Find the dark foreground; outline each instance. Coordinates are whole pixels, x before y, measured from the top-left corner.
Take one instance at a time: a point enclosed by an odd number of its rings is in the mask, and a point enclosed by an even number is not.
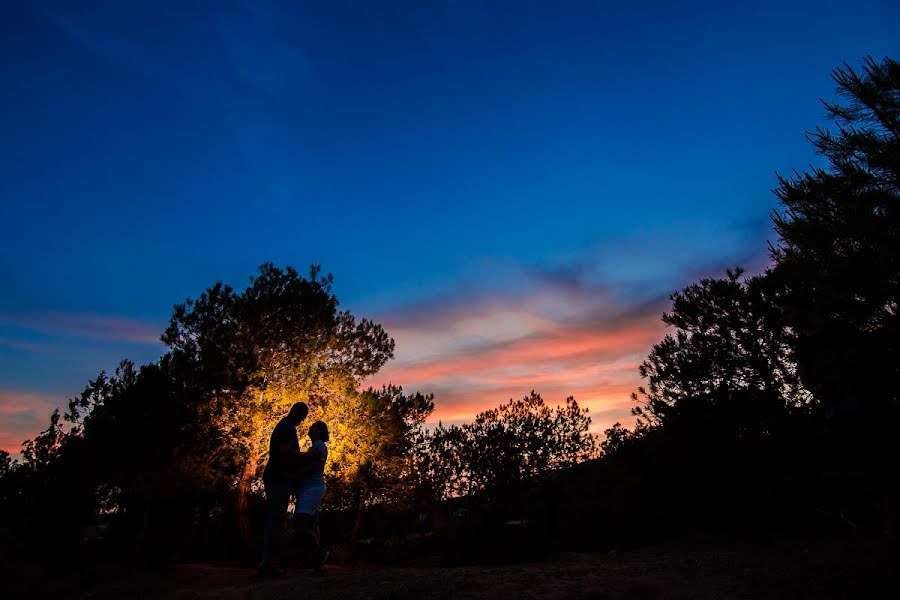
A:
[[[15,597],[87,598],[163,598],[170,599],[223,598],[263,600],[288,598],[359,599],[373,600],[517,598],[521,599],[686,598],[900,598],[894,570],[900,562],[896,544],[887,538],[780,536],[757,535],[726,538],[704,534],[636,550],[598,554],[564,553],[552,560],[528,564],[448,567],[423,563],[392,567],[361,564],[331,564],[319,573],[293,571],[281,578],[261,581],[245,569],[222,565],[184,565],[166,570],[86,584],[84,575],[47,579],[33,571],[26,579],[12,580]]]

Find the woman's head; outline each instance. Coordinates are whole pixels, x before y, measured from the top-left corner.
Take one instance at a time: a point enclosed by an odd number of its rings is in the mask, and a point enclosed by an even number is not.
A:
[[[320,440],[325,442],[329,441],[329,432],[326,423],[320,420],[316,420],[310,427],[308,433],[311,440],[316,441]]]

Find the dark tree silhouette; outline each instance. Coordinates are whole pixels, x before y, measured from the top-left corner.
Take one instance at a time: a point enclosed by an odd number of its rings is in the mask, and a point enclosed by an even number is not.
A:
[[[616,422],[610,427],[604,430],[602,439],[600,442],[600,449],[604,457],[613,455],[625,449],[629,444],[638,434],[631,430],[623,426],[620,422]]]
[[[70,401],[65,418],[72,426],[63,439],[60,463],[69,465],[78,482],[67,491],[93,512],[114,516],[120,530],[132,532],[139,555],[165,551],[163,540],[193,520],[195,511],[212,511],[230,488],[229,476],[234,470],[234,457],[220,450],[225,444],[217,423],[218,415],[212,412],[189,375],[178,369],[168,353],[157,363],[136,368],[130,361],[123,361],[111,377],[103,373],[88,384],[82,394]],[[153,547],[158,540],[163,546]]]
[[[672,295],[673,309],[662,316],[663,322],[677,329],[653,347],[648,357],[640,367],[640,375],[647,380],[647,388],[640,387],[632,399],[642,403],[633,410],[641,429],[663,425],[681,402],[700,397],[715,399],[731,397],[739,391],[743,398],[766,398],[765,404],[780,406],[784,410],[805,405],[810,397],[800,384],[792,359],[789,332],[785,330],[780,309],[775,303],[766,277],[741,278],[742,269],[728,270],[725,279],[705,278]]]
[[[868,57],[859,73],[847,65],[832,72],[839,96],[845,103],[825,103],[828,115],[835,123],[836,130],[818,129],[807,136],[829,166],[781,179],[776,193],[783,206],[772,215],[780,239],[771,250],[776,264],[774,275],[782,289],[779,302],[783,305],[787,324],[796,332],[797,361],[805,383],[831,414],[847,415],[898,404],[900,364],[900,176],[900,64],[888,57],[879,63]]]
[[[0,477],[2,477],[10,472],[10,471],[14,466],[14,462],[11,458],[8,452],[4,450],[0,450]]]
[[[894,475],[898,449],[890,442],[899,423],[896,379],[900,375],[898,299],[900,295],[900,231],[898,187],[900,108],[900,65],[889,58],[879,64],[868,58],[861,74],[846,66],[833,72],[839,95],[849,104],[825,103],[837,131],[818,130],[808,137],[831,166],[778,181],[782,210],[772,215],[779,240],[771,248],[775,266],[762,275],[743,279],[738,269],[721,279],[704,279],[672,295],[673,307],[662,319],[677,329],[654,347],[639,371],[648,383],[635,394],[637,428],[632,432],[618,425],[608,430],[602,447],[613,463],[647,475],[631,493],[657,495],[678,510],[657,512],[660,529],[688,515],[699,521],[713,514],[724,521],[790,514],[886,528],[897,521],[900,480]]]
[[[595,456],[596,452],[595,438],[588,431],[591,421],[586,409],[581,408],[572,397],[567,398],[565,404],[554,408],[547,406],[539,394],[533,392],[521,400],[512,400],[496,408],[478,414],[473,422],[459,426],[439,426],[421,440],[421,456],[417,468],[427,487],[440,498],[478,494],[493,494],[554,471],[567,468]]]

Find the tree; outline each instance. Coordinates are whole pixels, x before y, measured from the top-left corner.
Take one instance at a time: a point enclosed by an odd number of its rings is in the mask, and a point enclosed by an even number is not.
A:
[[[10,457],[9,453],[4,450],[0,450],[0,478],[1,478],[8,474],[14,468],[15,462]]]
[[[78,474],[77,484],[66,484],[67,494],[76,497],[82,508],[82,519],[98,512],[114,517],[120,530],[135,542],[139,557],[164,548],[166,536],[183,529],[196,520],[195,514],[208,514],[218,508],[222,497],[228,493],[238,457],[228,452],[228,442],[218,426],[218,415],[210,411],[201,390],[196,389],[190,373],[180,369],[169,353],[157,362],[137,367],[130,361],[123,361],[112,375],[102,373],[78,396],[70,401],[65,418],[72,426],[64,439],[58,463],[67,465]],[[162,547],[153,547],[158,540]]]
[[[805,405],[810,397],[800,384],[792,359],[789,333],[783,326],[781,310],[774,302],[768,279],[762,276],[741,279],[742,269],[728,270],[725,279],[705,278],[672,295],[673,309],[663,315],[661,320],[677,329],[654,346],[638,371],[649,382],[631,397],[641,404],[633,410],[641,427],[663,426],[680,404],[693,398],[713,398],[734,397],[737,392],[744,398],[765,398],[767,403],[781,406],[784,410]]]
[[[328,424],[331,435],[329,446],[329,458],[325,473],[327,481],[325,507],[356,511],[356,516],[350,539],[355,540],[360,530],[364,508],[377,504],[408,508],[416,498],[416,481],[412,473],[411,463],[417,438],[421,434],[424,421],[434,408],[433,395],[419,393],[405,394],[400,386],[386,385],[379,389],[370,388],[362,392],[352,391],[318,405],[312,410],[311,418],[320,419]]]
[[[603,435],[603,439],[600,443],[600,448],[604,457],[619,453],[641,434],[626,428],[620,422],[616,422],[611,427],[604,430]]]
[[[52,463],[54,459],[58,454],[64,434],[59,409],[54,409],[50,417],[50,422],[47,428],[39,433],[33,440],[27,440],[23,445],[22,453],[23,459],[22,464],[25,469],[32,471],[38,471]]]
[[[204,399],[211,406],[231,455],[240,457],[241,468],[236,481],[236,498],[242,536],[249,546],[252,536],[247,510],[247,501],[267,449],[268,436],[278,420],[298,398],[305,400],[315,408],[354,394],[356,386],[365,378],[375,373],[393,354],[394,342],[379,325],[365,319],[358,322],[348,311],[337,311],[338,301],[331,291],[332,276],[321,276],[318,267],[312,267],[308,278],[301,277],[291,266],[283,270],[266,263],[241,294],[218,282],[199,297],[176,306],[163,340],[171,349],[174,360],[200,381]]]
[[[614,477],[619,488],[606,499],[614,512],[630,506],[642,515],[643,536],[702,523],[747,523],[757,519],[783,515],[781,503],[795,502],[799,495],[795,468],[810,451],[803,434],[805,418],[810,415],[812,398],[799,379],[793,357],[792,332],[786,328],[774,285],[768,274],[746,278],[740,268],[728,270],[723,278],[704,278],[671,295],[672,308],[661,317],[673,330],[654,346],[638,370],[647,383],[632,395],[637,423],[633,432],[617,424],[605,431],[604,459],[596,474],[600,477]]]
[[[879,63],[867,57],[860,73],[846,65],[832,73],[838,95],[846,104],[824,102],[829,118],[835,122],[836,132],[819,128],[807,136],[829,167],[780,179],[777,194],[782,208],[771,215],[780,240],[771,248],[775,277],[781,288],[779,302],[783,307],[787,324],[796,332],[796,356],[804,382],[826,406],[829,414],[860,414],[864,408],[897,406],[900,369],[900,185],[900,63],[888,57]]]

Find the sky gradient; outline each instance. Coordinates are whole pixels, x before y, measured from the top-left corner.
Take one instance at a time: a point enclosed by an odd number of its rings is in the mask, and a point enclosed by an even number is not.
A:
[[[636,366],[665,331],[659,319],[671,291],[737,264],[753,271],[764,268],[776,174],[817,162],[802,133],[824,123],[820,97],[831,97],[830,69],[900,52],[900,7],[894,2],[756,2],[737,8],[714,2],[653,3],[553,2],[247,2],[218,3],[6,2],[0,4],[0,340],[0,447],[12,451],[46,425],[48,412],[81,390],[88,379],[124,358],[151,362],[164,350],[158,340],[172,306],[221,279],[239,288],[263,261],[304,268],[314,262],[335,275],[335,291],[345,309],[381,322],[397,341],[396,357],[370,384],[389,381],[436,395],[435,419],[457,422],[534,388],[552,403],[571,395],[590,407],[597,430],[628,417],[630,392],[640,383]]]

